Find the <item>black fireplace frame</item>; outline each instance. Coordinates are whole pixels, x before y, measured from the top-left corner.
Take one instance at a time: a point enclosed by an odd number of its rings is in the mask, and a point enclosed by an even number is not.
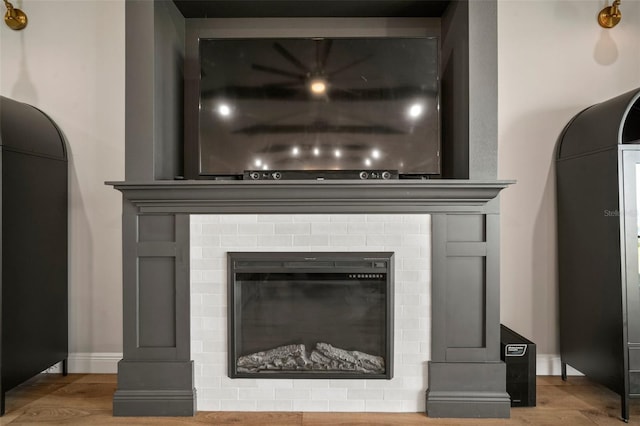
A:
[[[394,326],[394,252],[330,252],[227,252],[228,318],[228,373],[230,378],[291,379],[384,379],[389,380],[393,378]],[[236,331],[236,321],[231,321],[236,315],[235,279],[234,274],[238,271],[248,271],[249,267],[234,267],[234,262],[262,262],[266,263],[258,270],[274,272],[286,271],[307,272],[316,272],[322,264],[332,263],[334,272],[361,273],[379,273],[384,272],[386,276],[385,327],[384,333],[385,343],[384,355],[385,363],[385,372],[381,374],[329,371],[287,372],[279,371],[272,373],[261,372],[255,373],[238,372],[236,368],[236,358],[237,354],[235,349],[238,345]],[[376,262],[385,262],[384,268],[376,266]]]

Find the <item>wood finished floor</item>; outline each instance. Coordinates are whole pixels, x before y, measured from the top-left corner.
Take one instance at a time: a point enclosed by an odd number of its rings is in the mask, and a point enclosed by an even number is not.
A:
[[[6,393],[6,414],[0,418],[0,425],[36,425],[47,424],[70,425],[197,425],[208,424],[215,425],[278,426],[301,425],[317,426],[376,425],[545,425],[612,425],[621,426],[625,424],[619,419],[620,408],[618,396],[604,387],[595,384],[583,377],[570,377],[568,382],[562,382],[559,377],[539,377],[537,381],[538,389],[537,407],[514,408],[511,412],[511,419],[431,419],[420,413],[310,413],[290,412],[250,413],[228,412],[200,412],[194,417],[183,418],[151,417],[144,418],[112,417],[112,397],[116,387],[116,375],[73,374],[66,377],[56,374],[43,374]],[[630,424],[640,425],[640,400],[632,401]]]

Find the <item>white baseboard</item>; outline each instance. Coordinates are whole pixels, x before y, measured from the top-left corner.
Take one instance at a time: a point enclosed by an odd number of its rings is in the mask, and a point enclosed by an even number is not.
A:
[[[122,358],[122,353],[70,353],[68,360],[68,369],[69,373],[109,374],[117,374],[117,364]],[[561,373],[561,365],[560,356],[556,354],[538,354],[536,358],[536,371],[538,376],[559,376]],[[51,373],[57,373],[61,372],[61,364],[57,364],[45,371]],[[566,373],[569,375],[579,376],[583,374],[569,366]]]
[[[68,372],[71,373],[108,374],[117,374],[117,363],[122,359],[123,355],[122,353],[69,353],[68,360]],[[59,363],[46,370],[47,373],[61,373],[61,363]]]
[[[556,354],[538,354],[536,358],[536,374],[539,376],[561,376],[561,363],[560,356]],[[567,365],[567,375],[576,376],[582,376],[583,374],[577,370]]]

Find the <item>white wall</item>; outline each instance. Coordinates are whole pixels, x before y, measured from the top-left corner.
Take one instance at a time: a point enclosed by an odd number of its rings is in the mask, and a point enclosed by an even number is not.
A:
[[[498,6],[499,86],[499,178],[517,179],[517,184],[503,192],[501,224],[502,238],[501,292],[502,321],[538,344],[538,354],[558,354],[558,328],[554,153],[557,139],[563,128],[573,116],[588,106],[611,98],[640,86],[640,0],[627,0],[622,2],[623,19],[618,26],[609,30],[602,29],[596,22],[596,15],[604,5],[604,0],[561,0],[533,1],[501,0]],[[557,372],[557,357],[552,371]]]
[[[108,180],[123,180],[124,172],[124,0],[85,1],[17,0],[13,4],[27,13],[29,21],[27,28],[17,32],[0,24],[0,95],[37,106],[51,117],[67,137],[70,152],[69,173],[70,207],[69,268],[70,277],[69,316],[70,371],[79,369],[74,360],[82,359],[84,353],[102,354],[122,352],[121,251],[121,203],[119,193],[103,183]]]
[[[640,0],[622,0],[623,19],[619,26],[611,30],[601,29],[594,20],[605,0],[498,0],[499,80],[499,177],[518,179],[518,184],[506,190],[502,197],[502,321],[538,343],[538,352],[544,354],[557,354],[557,301],[553,152],[558,135],[570,118],[585,107],[640,86]],[[48,113],[64,131],[70,146],[70,352],[106,354],[121,351],[121,305],[120,198],[117,192],[102,183],[107,180],[120,180],[124,175],[124,0],[16,0],[13,4],[28,12],[30,23],[24,31],[15,32],[0,24],[0,94],[33,104]]]

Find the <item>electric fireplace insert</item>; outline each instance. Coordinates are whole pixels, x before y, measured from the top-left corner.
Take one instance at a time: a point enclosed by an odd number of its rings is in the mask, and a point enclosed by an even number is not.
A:
[[[228,256],[229,288],[229,376],[233,378],[355,378],[392,379],[393,361],[393,252],[311,252],[307,253],[271,252],[229,252]]]

